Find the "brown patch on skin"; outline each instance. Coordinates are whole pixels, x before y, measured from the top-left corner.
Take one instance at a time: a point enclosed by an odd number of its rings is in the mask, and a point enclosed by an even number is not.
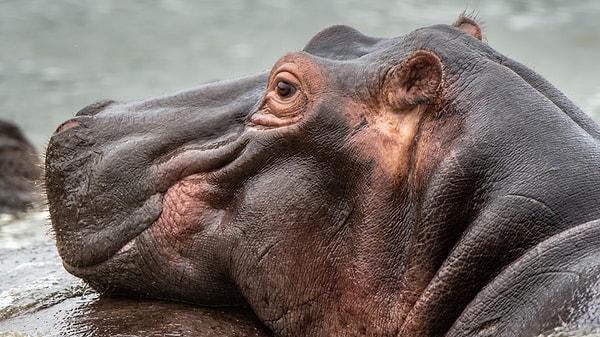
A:
[[[412,147],[423,116],[430,114],[436,115],[441,109],[441,104],[443,69],[441,61],[435,54],[425,51],[417,51],[398,65],[390,69],[387,73],[383,83],[380,97],[381,105],[378,109],[372,108],[363,110],[379,111],[375,115],[367,117],[368,124],[374,126],[360,136],[358,143],[369,144],[371,149],[376,149],[376,161],[388,177],[394,177],[394,184],[398,185],[400,177],[407,176],[410,166]]]
[[[191,265],[190,258],[181,253],[193,245],[192,241],[197,233],[204,233],[211,229],[199,228],[199,224],[218,224],[218,221],[211,221],[211,217],[215,217],[214,211],[205,203],[203,193],[208,188],[200,175],[187,177],[178,182],[168,189],[163,198],[163,210],[159,218],[146,230],[149,238],[154,242],[153,246],[157,248],[155,252],[156,256],[160,256],[161,263],[154,262],[157,268],[161,268],[167,275],[181,282],[186,271],[179,267],[186,264]],[[174,286],[181,286],[172,280]],[[136,237],[135,241],[140,240]]]
[[[368,158],[373,158],[382,172],[384,177],[389,177],[393,179],[393,184],[396,185],[400,183],[400,177],[404,177],[408,174],[409,168],[409,161],[412,144],[418,129],[422,114],[425,109],[421,105],[417,105],[412,109],[402,114],[397,114],[384,110],[380,114],[367,117],[368,125],[365,130],[354,137],[351,141],[364,149],[363,155]]]
[[[217,228],[198,228],[198,224],[211,224],[216,226],[220,223],[219,219],[223,212],[216,208],[214,203],[219,200],[217,189],[214,185],[207,182],[204,174],[196,174],[182,179],[167,190],[163,199],[163,211],[152,228],[162,232],[156,236],[179,242],[189,240],[191,235],[197,234],[199,232],[206,232],[215,231]]]
[[[473,19],[467,16],[463,12],[459,17],[453,24],[453,26],[458,28],[462,30],[466,33],[481,41],[483,40],[483,36],[481,28],[479,24]]]
[[[220,277],[227,274],[227,264],[225,258],[228,249],[214,249],[216,239],[225,236],[225,229],[221,224],[225,211],[221,203],[226,197],[221,189],[210,182],[205,174],[195,174],[182,179],[169,188],[163,198],[163,211],[157,220],[141,234],[132,241],[133,245],[128,244],[125,249],[129,249],[137,245],[137,250],[152,249],[150,256],[153,268],[164,275],[158,289],[167,285],[175,289],[191,302],[199,300],[193,298],[193,292],[201,283],[205,292],[200,296],[204,304],[224,303],[230,305],[242,304],[234,290],[226,288],[225,279]],[[202,256],[190,255],[189,251],[203,251]],[[141,256],[140,265],[145,265],[148,258]]]

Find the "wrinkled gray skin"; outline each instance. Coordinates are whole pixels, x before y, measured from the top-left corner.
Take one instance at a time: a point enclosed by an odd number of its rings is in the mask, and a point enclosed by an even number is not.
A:
[[[370,38],[348,27],[336,26],[322,31],[300,52],[286,55],[269,71],[134,103],[103,101],[87,107],[57,129],[48,146],[46,183],[53,226],[65,268],[102,293],[150,297],[208,305],[248,305],[277,336],[533,336],[560,326],[590,328],[600,325],[600,221],[600,128],[555,88],[531,70],[482,44],[480,28],[471,19],[460,17],[455,25],[435,25],[392,39]]]
[[[40,164],[40,160],[34,148],[25,137],[17,126],[9,122],[4,121],[0,121],[0,213],[17,213],[25,211],[30,208],[37,199],[35,194],[36,188],[35,181],[40,178],[42,170]]]

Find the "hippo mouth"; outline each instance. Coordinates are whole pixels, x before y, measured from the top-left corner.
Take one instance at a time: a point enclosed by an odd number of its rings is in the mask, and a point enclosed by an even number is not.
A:
[[[129,140],[120,140],[119,145],[107,143],[98,146],[86,136],[90,120],[84,116],[63,124],[52,138],[47,149],[46,176],[50,214],[59,252],[66,269],[77,275],[84,274],[86,269],[92,270],[106,262],[131,250],[137,238],[160,221],[162,215],[173,212],[172,208],[177,208],[177,204],[193,201],[181,194],[178,186],[197,183],[222,174],[242,154],[248,139],[236,133],[229,138],[201,144],[186,144],[153,157],[140,157],[138,149],[137,155],[126,155],[131,146],[126,144],[133,143],[137,146],[148,140],[132,135]],[[114,165],[116,157],[125,161],[126,165]],[[165,205],[165,198],[169,194],[169,202]]]

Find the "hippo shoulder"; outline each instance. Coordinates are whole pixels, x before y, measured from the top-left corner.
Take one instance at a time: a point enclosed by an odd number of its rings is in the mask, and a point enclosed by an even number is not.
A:
[[[572,331],[596,331],[600,325],[600,299],[597,295],[600,291],[600,255],[597,238],[600,237],[600,220],[594,220],[559,233],[543,241],[532,248],[519,259],[514,262],[483,289],[465,310],[448,336],[463,336],[467,335],[488,336],[506,335],[517,336],[533,336],[538,331],[551,331],[556,330],[554,322],[557,315],[561,317],[562,324],[560,328],[564,336],[570,336]]]

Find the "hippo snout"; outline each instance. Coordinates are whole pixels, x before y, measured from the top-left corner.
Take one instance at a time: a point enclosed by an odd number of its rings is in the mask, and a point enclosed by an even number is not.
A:
[[[91,104],[90,104],[83,108],[79,110],[76,114],[76,116],[91,116],[95,115],[105,109],[110,105],[116,103],[116,101],[107,99],[103,100],[100,100]]]
[[[46,185],[53,228],[56,235],[57,247],[67,270],[76,275],[82,277],[102,291],[144,293],[137,282],[114,279],[138,269],[126,261],[140,255],[140,250],[150,249],[157,250],[167,243],[153,241],[180,231],[191,230],[201,218],[218,218],[222,212],[213,208],[212,203],[224,202],[229,196],[214,189],[207,181],[209,174],[214,174],[241,157],[248,142],[248,136],[242,133],[247,117],[258,103],[266,74],[259,74],[230,83],[215,83],[172,95],[134,103],[120,103],[110,100],[99,101],[83,108],[71,119],[59,126],[49,142],[46,155]],[[218,292],[201,298],[205,303],[212,303],[211,296],[221,300],[215,302],[239,303],[237,291]],[[201,267],[201,269],[216,271],[205,276],[207,284],[219,284],[218,267]],[[198,204],[198,214],[187,214],[180,206],[191,203]],[[179,283],[189,276],[175,273],[172,280],[160,281]],[[166,266],[174,262],[168,257],[178,253],[169,251],[161,259]],[[222,96],[233,89],[244,98]],[[202,265],[216,264],[208,255]],[[157,291],[170,287],[156,284]],[[177,217],[180,228],[173,227]]]

